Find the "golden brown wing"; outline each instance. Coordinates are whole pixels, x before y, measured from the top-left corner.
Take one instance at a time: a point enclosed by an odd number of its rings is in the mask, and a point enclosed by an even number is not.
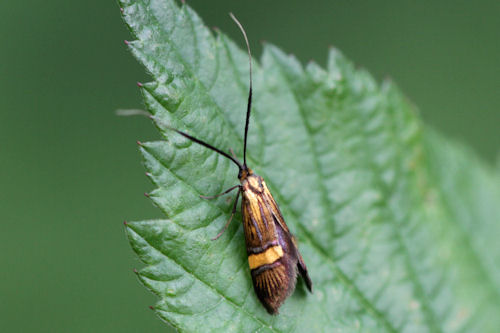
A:
[[[305,265],[297,247],[296,242],[289,230],[275,201],[262,178],[256,175],[251,175],[242,182],[242,212],[248,258],[255,291],[258,297],[269,313],[276,314],[281,304],[293,291],[295,287],[296,277],[298,273],[303,277],[309,290],[313,287]]]

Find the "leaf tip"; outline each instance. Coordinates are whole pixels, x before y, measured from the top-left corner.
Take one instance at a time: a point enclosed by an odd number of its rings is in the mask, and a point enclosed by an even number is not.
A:
[[[133,272],[136,274],[138,274],[138,270],[135,268],[134,267]]]
[[[156,309],[152,306],[149,306],[149,310],[150,309],[154,311]]]
[[[144,194],[148,199],[150,196],[150,194],[146,192]]]
[[[142,142],[140,141],[136,141],[136,142],[138,146],[142,146]]]
[[[124,8],[122,7],[121,6],[120,11],[123,15],[124,11]]]
[[[136,82],[136,83],[139,88],[143,87],[143,84],[140,82]]]
[[[128,226],[126,219],[125,221],[124,219],[123,224],[126,226]]]
[[[130,43],[128,40],[124,40],[124,43],[128,46]]]

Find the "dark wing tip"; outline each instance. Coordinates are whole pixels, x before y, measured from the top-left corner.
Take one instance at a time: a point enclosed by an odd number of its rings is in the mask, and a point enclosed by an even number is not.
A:
[[[312,293],[312,282],[308,274],[307,268],[306,267],[301,257],[300,258],[297,264],[299,272],[299,273],[302,277],[306,285],[308,290]]]

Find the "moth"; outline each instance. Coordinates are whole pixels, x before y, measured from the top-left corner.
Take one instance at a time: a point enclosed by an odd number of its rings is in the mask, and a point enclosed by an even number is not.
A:
[[[277,314],[279,308],[284,301],[295,289],[297,275],[301,275],[309,291],[312,292],[312,282],[308,274],[307,268],[297,246],[297,241],[290,231],[277,204],[262,177],[254,173],[247,165],[246,158],[247,140],[252,100],[252,63],[250,47],[246,33],[239,21],[230,13],[231,17],[242,32],[246,43],[249,60],[249,75],[250,79],[244,137],[243,164],[238,160],[231,149],[231,155],[205,142],[177,129],[169,127],[168,128],[194,142],[214,151],[235,163],[239,168],[238,178],[240,183],[215,196],[200,196],[205,199],[212,199],[231,192],[237,190],[230,218],[222,229],[213,240],[218,239],[228,227],[236,211],[240,195],[242,199],[241,209],[243,220],[243,225],[249,265],[255,292],[259,300],[270,314]]]

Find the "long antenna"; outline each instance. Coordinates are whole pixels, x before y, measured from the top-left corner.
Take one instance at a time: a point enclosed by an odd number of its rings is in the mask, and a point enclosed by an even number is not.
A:
[[[240,170],[244,169],[240,162],[228,154],[213,146],[182,131],[176,129],[169,126],[165,126],[169,129],[174,131],[192,141],[210,149],[220,154],[229,159],[233,162],[238,166],[239,170]]]
[[[249,61],[249,74],[250,80],[249,87],[249,91],[247,107],[246,118],[244,138],[244,158],[243,169],[247,169],[246,159],[247,139],[248,130],[251,110],[252,96],[252,60],[250,48],[247,36],[245,31],[241,24],[232,13],[229,13],[230,16],[237,25],[241,31],[244,37],[246,44],[248,53]]]

